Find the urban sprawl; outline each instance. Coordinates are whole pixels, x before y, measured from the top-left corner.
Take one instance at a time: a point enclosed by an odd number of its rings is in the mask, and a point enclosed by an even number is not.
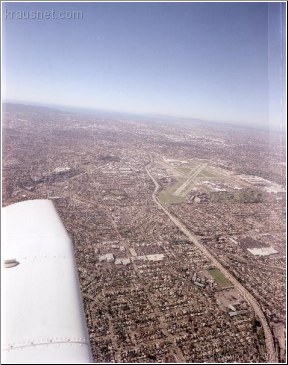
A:
[[[285,153],[281,134],[265,131],[182,119],[177,121],[124,116],[114,117],[64,112],[52,109],[12,104],[5,104],[3,116],[3,206],[30,199],[48,199],[52,200],[73,242],[94,362],[284,362],[286,354],[285,343],[286,256],[285,251]]]

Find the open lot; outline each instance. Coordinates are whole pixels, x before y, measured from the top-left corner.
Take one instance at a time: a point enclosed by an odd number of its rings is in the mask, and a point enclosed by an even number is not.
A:
[[[226,287],[231,286],[231,284],[229,280],[216,268],[212,268],[214,269],[209,269],[208,271],[215,281],[218,284],[222,287]]]

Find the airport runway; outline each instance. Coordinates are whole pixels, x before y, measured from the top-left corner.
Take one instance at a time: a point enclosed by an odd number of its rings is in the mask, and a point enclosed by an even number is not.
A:
[[[234,286],[241,294],[246,301],[250,304],[254,311],[258,319],[261,323],[265,336],[265,340],[267,356],[267,362],[273,363],[277,363],[277,356],[274,345],[274,341],[273,336],[271,330],[264,313],[261,308],[259,304],[252,294],[229,272],[205,246],[201,244],[197,237],[175,216],[166,209],[157,198],[157,193],[160,187],[158,183],[149,170],[148,166],[147,164],[146,169],[147,173],[150,177],[154,183],[155,187],[152,197],[153,201],[159,206],[170,219],[189,239],[213,264],[217,268],[219,269]],[[194,173],[200,170],[201,165]]]

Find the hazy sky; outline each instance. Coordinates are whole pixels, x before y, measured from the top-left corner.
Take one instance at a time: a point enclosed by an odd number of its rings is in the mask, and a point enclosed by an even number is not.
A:
[[[256,125],[279,124],[281,113],[281,84],[283,77],[281,69],[281,12],[279,3],[177,3],[4,3],[3,8],[3,66],[5,98],[19,101],[57,104],[124,111],[167,114],[219,121]],[[60,11],[82,10],[84,19],[24,19],[26,10],[33,11],[54,11],[57,17]],[[11,11],[18,12],[11,15]]]

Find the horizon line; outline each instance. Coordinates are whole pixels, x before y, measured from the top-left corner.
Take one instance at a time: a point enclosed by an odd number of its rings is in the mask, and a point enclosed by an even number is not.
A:
[[[125,111],[102,109],[102,108],[83,106],[76,106],[61,104],[56,104],[48,102],[40,102],[20,100],[10,99],[1,99],[1,104],[14,104],[30,106],[37,106],[50,108],[57,109],[65,108],[67,110],[60,110],[58,111],[68,112],[70,108],[70,112],[76,113],[82,110],[83,111],[95,113],[99,112],[115,114],[123,114],[133,116],[145,117],[150,118],[167,118],[176,120],[178,119],[183,121],[186,120],[186,121],[219,125],[224,125],[228,127],[238,127],[255,129],[265,131],[272,131],[278,133],[283,133],[286,129],[285,130],[286,125],[282,123],[282,129],[276,128],[271,127],[270,123],[267,125],[262,126],[243,122],[243,123],[235,121],[225,121],[206,119],[189,116],[174,116],[176,115],[158,113],[140,112]]]

